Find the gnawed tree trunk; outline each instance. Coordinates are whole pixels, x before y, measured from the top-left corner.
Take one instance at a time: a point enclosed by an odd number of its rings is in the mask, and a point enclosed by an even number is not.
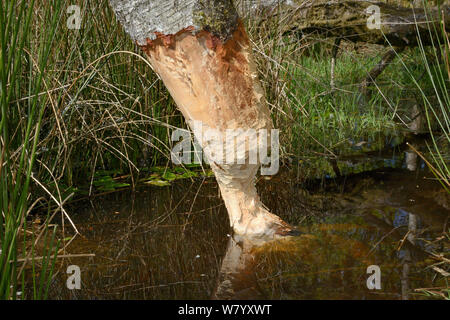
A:
[[[261,162],[250,163],[249,155],[258,148],[258,143],[250,143],[243,154],[233,164],[218,160],[225,159],[230,150],[226,150],[221,159],[217,159],[227,130],[242,130],[241,135],[251,129],[272,129],[272,123],[264,95],[259,83],[252,57],[249,40],[231,0],[162,0],[158,1],[142,0],[110,0],[110,4],[127,33],[142,47],[155,71],[159,74],[209,158],[227,208],[231,225],[237,234],[259,237],[271,237],[290,234],[294,231],[277,216],[265,209],[257,194],[254,180]],[[212,140],[205,139],[196,127],[199,121],[202,125],[202,130],[215,129],[219,136]]]

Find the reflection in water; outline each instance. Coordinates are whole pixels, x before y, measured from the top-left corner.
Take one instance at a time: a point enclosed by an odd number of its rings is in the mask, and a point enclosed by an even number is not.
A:
[[[412,262],[411,256],[411,252],[408,248],[404,248],[404,256],[402,260],[403,267],[402,268],[402,276],[401,280],[402,292],[402,300],[408,300],[410,291],[409,282],[410,270],[410,266]],[[414,245],[416,244],[417,220],[418,218],[415,214],[407,213],[408,217],[408,231],[406,237],[409,242]],[[405,159],[407,171],[408,170],[413,172],[417,170],[417,165],[418,157],[417,153],[416,153],[411,150],[407,150]]]
[[[258,292],[257,281],[254,268],[255,268],[255,257],[252,251],[257,246],[262,244],[260,243],[255,243],[252,239],[248,239],[244,237],[234,236],[229,239],[227,250],[224,258],[223,258],[218,279],[218,284],[213,296],[214,299],[230,300],[233,299],[260,299],[265,298]]]
[[[401,257],[402,265],[402,276],[401,280],[402,292],[402,300],[409,300],[410,289],[409,285],[410,269],[413,262],[412,255],[411,251],[409,247],[405,247],[401,252],[403,256]],[[413,245],[417,244],[416,243],[417,222],[418,218],[415,214],[405,212],[408,220],[408,230],[406,234],[406,239]],[[400,209],[399,212],[403,212]]]
[[[415,171],[417,169],[418,155],[414,152],[412,150],[410,151],[406,151],[405,154],[405,160],[407,169],[411,171]]]
[[[145,188],[134,194],[113,194],[93,202],[86,207],[74,209],[72,215],[83,237],[78,237],[69,248],[71,253],[96,253],[95,257],[66,259],[52,285],[50,297],[54,299],[312,299],[413,299],[421,297],[411,293],[414,288],[439,286],[444,279],[434,279],[434,273],[425,268],[430,263],[425,252],[434,248],[428,242],[445,229],[449,213],[450,201],[435,181],[423,178],[424,172],[381,171],[363,176],[348,177],[326,186],[326,191],[300,189],[290,172],[281,173],[269,181],[264,181],[261,190],[263,201],[284,219],[296,225],[304,232],[303,236],[262,244],[229,235],[226,211],[218,194],[217,184],[211,179],[194,182],[180,181],[172,186],[161,188]],[[70,291],[65,286],[67,265],[79,264],[82,274],[82,290]],[[373,264],[381,267],[382,290],[370,290],[366,288],[367,267]]]

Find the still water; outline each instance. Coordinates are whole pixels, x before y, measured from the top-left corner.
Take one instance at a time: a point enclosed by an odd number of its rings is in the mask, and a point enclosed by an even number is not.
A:
[[[330,299],[424,299],[413,289],[445,286],[445,281],[428,267],[435,262],[427,252],[449,251],[448,243],[433,242],[448,226],[450,199],[443,189],[417,159],[413,161],[406,156],[399,169],[384,168],[365,173],[309,184],[307,189],[296,180],[296,174],[291,170],[284,170],[270,180],[260,179],[258,186],[263,202],[275,213],[301,230],[303,235],[262,245],[231,235],[227,215],[214,178],[178,181],[170,186],[141,188],[136,193],[126,192],[111,194],[72,208],[71,215],[80,233],[68,248],[70,254],[95,254],[95,256],[65,259],[51,287],[49,299]],[[81,270],[81,290],[66,289],[66,267],[70,265],[78,265]],[[375,264],[381,269],[381,290],[367,289],[367,267]]]

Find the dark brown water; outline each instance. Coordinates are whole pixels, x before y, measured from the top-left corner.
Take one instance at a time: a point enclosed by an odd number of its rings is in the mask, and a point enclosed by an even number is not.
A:
[[[434,262],[426,252],[450,250],[441,243],[432,243],[436,236],[448,229],[450,202],[448,195],[421,166],[411,167],[405,162],[403,167],[411,169],[386,169],[325,182],[319,187],[318,182],[305,191],[296,181],[294,172],[285,170],[270,180],[259,180],[258,185],[264,203],[273,211],[306,233],[302,236],[258,246],[246,240],[230,236],[227,214],[214,179],[180,181],[168,187],[149,187],[132,194],[127,192],[108,195],[72,210],[71,216],[81,233],[68,248],[69,254],[92,254],[96,256],[65,259],[51,288],[50,299],[208,299],[212,298],[245,299],[416,299],[425,298],[415,293],[413,289],[445,286],[443,279],[427,267]],[[81,266],[81,290],[66,289],[66,268],[69,264]],[[371,265],[379,265],[381,272],[381,290],[369,290],[366,283],[368,276],[367,267]]]

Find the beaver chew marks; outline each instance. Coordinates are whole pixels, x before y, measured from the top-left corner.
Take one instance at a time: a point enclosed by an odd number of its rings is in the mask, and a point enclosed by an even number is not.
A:
[[[224,42],[206,30],[193,35],[188,29],[174,35],[166,36],[160,35],[154,40],[149,40],[143,48],[156,72],[160,75],[187,120],[198,120],[211,127],[220,129],[255,128],[270,128],[271,122],[268,109],[264,101],[263,92],[255,78],[257,77],[252,61],[250,61],[249,42],[241,23],[230,39]]]
[[[290,227],[279,218],[266,210],[258,197],[255,186],[255,176],[260,166],[259,158],[250,163],[248,155],[258,154],[258,143],[238,142],[245,148],[245,152],[237,154],[234,162],[228,161],[231,150],[222,147],[226,144],[226,134],[230,129],[237,133],[236,141],[245,135],[246,131],[265,129],[270,130],[272,126],[269,110],[264,97],[264,93],[258,81],[256,69],[252,57],[249,39],[242,23],[238,18],[230,0],[187,0],[183,2],[168,0],[163,4],[156,1],[145,15],[153,9],[152,25],[147,26],[129,2],[139,2],[143,7],[142,13],[149,3],[142,0],[132,0],[126,1],[110,0],[111,4],[120,12],[126,30],[146,30],[147,37],[138,42],[147,55],[150,62],[165,84],[201,145],[215,174],[229,214],[231,225],[236,233],[256,237],[272,237],[290,232]],[[185,20],[176,22],[180,27],[173,33],[172,23],[161,29],[155,25],[165,24],[159,17],[165,14],[165,10],[172,10]],[[217,139],[204,139],[203,132],[214,130],[219,133]],[[133,16],[140,21],[138,29],[132,22]],[[220,155],[218,160],[210,155]],[[201,130],[196,126],[201,122]]]
[[[224,40],[205,30],[193,35],[188,29],[169,37],[161,36],[148,42],[143,48],[155,70],[161,77],[207,154],[215,151],[216,146],[203,140],[200,133],[195,130],[194,121],[201,121],[203,128],[214,128],[222,133],[221,138],[225,145],[225,130],[230,129],[272,129],[269,111],[264,99],[263,91],[258,82],[255,67],[251,57],[250,44],[242,23],[240,23],[229,39]],[[248,164],[249,152],[258,145],[248,145],[242,160],[245,164],[225,163],[226,154],[224,154],[224,161],[219,165],[211,161],[211,165],[219,184],[230,218],[230,222],[236,233],[257,236],[273,236],[277,233],[287,232],[289,228],[281,219],[267,211],[259,200],[254,183],[259,164]]]

